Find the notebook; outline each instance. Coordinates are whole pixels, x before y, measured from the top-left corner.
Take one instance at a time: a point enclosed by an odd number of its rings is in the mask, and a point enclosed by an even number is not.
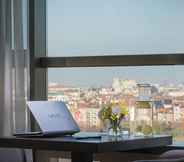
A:
[[[18,132],[14,133],[15,136],[28,137],[32,137],[47,136],[45,137],[52,136],[56,136],[71,135],[76,134],[72,137],[77,138],[92,138],[101,137],[100,133],[80,132],[80,129],[76,122],[72,116],[65,103],[60,101],[30,101],[26,103],[29,109],[33,115],[39,126],[41,130],[42,131],[36,132]],[[79,132],[81,133],[76,133]]]

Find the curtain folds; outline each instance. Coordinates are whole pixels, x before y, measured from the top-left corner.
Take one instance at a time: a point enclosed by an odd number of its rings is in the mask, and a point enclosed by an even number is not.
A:
[[[27,37],[27,18],[24,14],[26,13],[27,6],[24,6],[26,0],[0,0],[0,135],[10,135],[16,131],[23,131],[28,128],[28,117],[25,104],[27,99],[29,98],[29,64],[28,65],[29,59],[28,50],[25,45]]]
[[[27,47],[28,32],[27,31],[27,4],[27,0],[0,0],[0,136],[8,136],[15,132],[21,131],[25,131],[28,127],[28,114],[26,110],[26,100],[29,99],[29,53]],[[29,150],[11,149],[0,148],[0,161],[7,162],[12,161],[19,162],[32,161],[32,155]]]
[[[0,0],[0,135],[10,135],[12,132],[12,95],[13,93],[11,80],[12,82],[12,59],[11,40],[11,0]]]

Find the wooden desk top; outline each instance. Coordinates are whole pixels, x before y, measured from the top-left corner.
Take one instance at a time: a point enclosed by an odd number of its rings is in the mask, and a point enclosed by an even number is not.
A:
[[[156,135],[158,136],[144,137],[125,137],[111,138],[107,136],[103,136],[100,138],[77,139],[74,138],[70,136],[53,138],[31,138],[5,137],[0,137],[0,147],[17,148],[24,148],[42,150],[64,151],[79,152],[88,152],[97,153],[106,152],[125,151],[141,149],[149,148],[158,147],[164,146],[172,144],[172,136],[162,135]]]

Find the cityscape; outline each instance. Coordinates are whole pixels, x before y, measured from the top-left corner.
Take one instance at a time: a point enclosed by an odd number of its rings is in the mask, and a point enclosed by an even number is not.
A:
[[[98,114],[103,105],[109,103],[112,99],[118,101],[122,100],[126,103],[129,114],[123,123],[125,123],[123,127],[131,129],[132,125],[134,126],[138,119],[145,120],[150,116],[152,121],[153,132],[157,134],[167,133],[168,134],[172,134],[175,138],[176,142],[184,139],[184,134],[183,130],[184,126],[184,84],[166,84],[162,85],[158,84],[150,85],[152,84],[141,84],[134,80],[119,78],[112,78],[112,85],[108,87],[102,87],[94,88],[96,87],[84,88],[71,86],[67,86],[60,83],[49,83],[48,90],[48,100],[60,101],[64,101],[67,105],[73,116],[80,126],[81,130],[96,131],[103,130],[103,125],[98,116]],[[140,106],[137,102],[141,100],[142,102],[143,100],[151,103],[151,109],[146,110],[140,109],[140,112],[137,111]],[[147,111],[151,110],[151,114]]]

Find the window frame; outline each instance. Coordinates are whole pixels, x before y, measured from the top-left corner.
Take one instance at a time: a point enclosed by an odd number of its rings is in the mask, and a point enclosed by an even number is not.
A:
[[[46,0],[29,0],[29,42],[30,64],[30,100],[47,100],[47,93],[48,83],[47,68],[64,68],[87,67],[105,67],[126,66],[151,66],[184,65],[184,53],[180,53],[154,54],[144,54],[124,55],[92,56],[58,57],[47,57],[47,5]],[[32,125],[36,125],[33,119],[31,119]],[[173,149],[180,148],[184,148],[175,146],[174,145]]]
[[[145,55],[141,54],[137,55],[121,55],[101,56],[94,56],[64,57],[41,57],[40,60],[40,66],[44,68],[60,68],[79,67],[100,67],[127,66],[148,66],[175,65],[184,65],[184,53],[174,53],[172,54],[149,54]]]

